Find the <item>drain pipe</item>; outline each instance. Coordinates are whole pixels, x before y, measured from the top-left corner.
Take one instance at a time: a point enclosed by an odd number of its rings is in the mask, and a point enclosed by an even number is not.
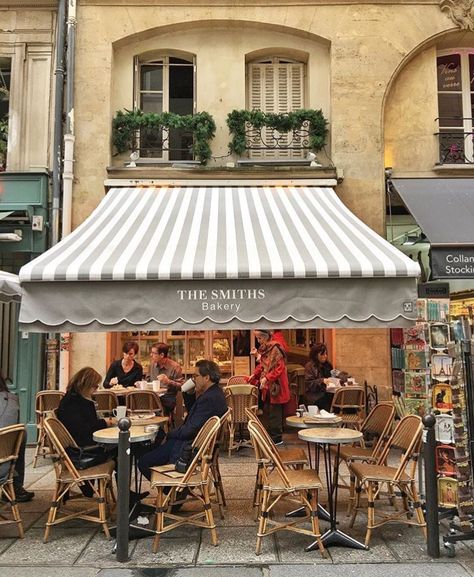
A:
[[[75,142],[74,129],[74,89],[75,65],[76,13],[76,0],[68,0],[67,22],[66,89],[65,103],[66,115],[66,124],[64,138],[63,190],[62,203],[62,223],[61,238],[64,238],[72,232],[72,195],[74,172],[74,146]],[[60,358],[59,381],[61,390],[65,390],[70,377],[70,357],[71,333],[62,333],[60,344]]]
[[[61,165],[63,124],[62,120],[63,112],[64,80],[65,27],[66,21],[66,0],[58,0],[56,47],[55,90],[54,121],[53,148],[52,191],[51,223],[50,242],[51,246],[57,244],[59,240],[60,207],[61,193]],[[47,371],[47,380],[46,385],[47,389],[56,389],[56,370],[58,354],[58,341],[56,333],[48,333],[48,350],[46,359]]]

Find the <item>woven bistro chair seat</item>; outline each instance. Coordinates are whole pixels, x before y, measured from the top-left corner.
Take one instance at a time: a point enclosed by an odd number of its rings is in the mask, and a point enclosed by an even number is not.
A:
[[[287,469],[285,472],[291,486],[296,491],[310,490],[314,488],[322,489],[322,484],[319,476],[316,471],[312,469],[291,470]],[[273,470],[263,483],[263,489],[278,492],[287,492],[287,486],[283,481],[278,471]]]
[[[397,472],[397,467],[365,463],[352,463],[351,468],[357,478],[363,483],[368,481],[379,482],[391,482],[394,478]],[[398,482],[404,483],[408,483],[411,481],[411,477],[405,471],[399,477]]]
[[[79,471],[74,465],[67,452],[68,448],[79,448],[68,431],[60,421],[54,417],[47,417],[44,422],[45,430],[51,444],[57,455],[54,461],[56,480],[55,488],[45,528],[44,540],[46,544],[52,527],[72,519],[78,518],[100,524],[107,538],[111,538],[107,522],[107,506],[110,499],[115,500],[112,488],[112,475],[115,465],[113,460]],[[82,486],[89,487],[92,492],[92,497],[87,497],[80,493],[72,494],[72,490]],[[65,503],[76,499],[85,501],[82,508],[68,508]]]
[[[15,494],[13,483],[14,469],[26,430],[24,425],[18,424],[5,427],[0,429],[0,464],[8,464],[8,470],[3,480],[0,480],[0,525],[12,524],[16,524],[20,538],[24,538],[24,533],[22,521]],[[11,510],[11,518],[5,515],[6,510],[9,506]],[[2,496],[7,502],[1,501]]]
[[[211,541],[214,546],[218,545],[217,535],[210,498],[210,468],[214,448],[221,424],[219,417],[215,416],[210,418],[202,427],[193,443],[196,453],[186,472],[178,477],[171,477],[160,467],[151,467],[151,488],[157,491],[156,502],[156,518],[155,537],[153,543],[153,553],[157,552],[162,535],[179,527],[186,524],[209,529],[211,534]],[[180,499],[179,494],[184,490],[193,499],[202,505],[201,510],[188,514],[173,510],[172,505],[182,504],[186,498]]]
[[[281,460],[285,466],[303,466],[307,464],[308,460],[305,450],[303,448],[295,447],[296,448],[288,447],[289,448],[283,447],[276,447]]]
[[[426,539],[426,525],[419,497],[415,479],[418,456],[422,441],[422,433],[423,427],[420,416],[408,415],[401,419],[382,450],[376,464],[355,462],[350,463],[351,474],[356,478],[356,496],[350,526],[353,526],[357,513],[361,509],[360,502],[361,492],[365,491],[367,499],[367,529],[365,543],[368,547],[373,529],[390,522],[399,522],[420,527]],[[383,486],[386,486],[394,504],[395,490],[398,490],[402,498],[404,508],[400,511],[394,507],[390,513],[374,508]],[[390,466],[386,464],[389,457],[393,452],[400,452],[398,466]],[[414,520],[410,506],[410,502],[415,515]]]

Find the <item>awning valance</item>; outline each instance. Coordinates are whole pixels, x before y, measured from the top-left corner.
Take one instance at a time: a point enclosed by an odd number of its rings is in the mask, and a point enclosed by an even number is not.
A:
[[[250,328],[258,325],[287,327],[304,326],[400,326],[414,322],[418,265],[376,234],[346,208],[332,189],[311,187],[189,186],[177,187],[111,189],[92,215],[66,239],[21,269],[20,276],[24,291],[20,320],[23,330],[123,330],[140,327],[145,330],[171,328],[180,329],[201,327]]]
[[[21,300],[21,288],[18,276],[14,274],[4,271],[0,271],[0,302],[4,303],[13,301],[18,302]]]

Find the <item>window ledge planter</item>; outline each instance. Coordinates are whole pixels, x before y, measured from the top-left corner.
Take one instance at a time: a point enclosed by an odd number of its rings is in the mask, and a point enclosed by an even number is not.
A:
[[[324,147],[328,131],[327,122],[321,110],[301,109],[291,112],[277,114],[263,112],[259,110],[234,110],[227,115],[227,124],[232,137],[229,147],[230,151],[240,156],[250,149],[300,150],[306,149],[318,152]],[[273,133],[270,137],[265,129],[271,129]]]
[[[137,134],[141,129],[145,129],[159,132],[163,130],[178,129],[192,133],[193,141],[191,148],[193,155],[204,165],[211,157],[210,142],[214,136],[216,128],[214,120],[211,115],[206,112],[202,112],[192,115],[180,115],[166,112],[162,113],[145,113],[140,110],[133,111],[126,110],[117,112],[112,124],[112,142],[118,154],[128,151],[133,151],[137,149]]]

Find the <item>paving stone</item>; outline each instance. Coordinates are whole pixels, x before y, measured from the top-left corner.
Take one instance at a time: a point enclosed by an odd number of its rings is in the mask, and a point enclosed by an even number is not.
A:
[[[17,539],[11,538],[3,538],[3,532],[4,531],[0,532],[1,537],[0,538],[0,559],[3,552],[9,548],[16,540]],[[3,573],[2,572],[2,577],[3,577]]]
[[[254,511],[251,500],[227,499],[227,506],[224,510],[224,519],[220,518],[219,512],[217,507],[214,508],[214,515],[217,526],[247,526],[253,528],[256,532],[257,525],[254,519]]]
[[[428,575],[431,577],[469,577],[469,573],[459,564],[455,564],[437,563],[433,564],[425,563],[416,563],[412,564],[402,563],[385,563],[382,570],[380,564],[358,564],[346,564],[343,568],[339,565],[320,565],[313,573],[319,577],[341,577],[342,572],[345,577],[381,577],[419,577],[422,575]],[[285,565],[270,566],[269,577],[308,577],[308,567],[300,565]]]
[[[34,577],[65,577],[65,571],[64,567],[43,566],[34,566]],[[0,574],[4,577],[32,577],[33,572],[31,567],[16,567],[0,566]],[[96,577],[100,569],[92,567],[67,567],[67,577]],[[125,577],[122,573],[121,577]]]
[[[30,513],[20,512],[21,517],[23,526],[25,532],[29,530],[37,521],[41,517],[41,513]],[[18,525],[11,523],[13,524],[3,525],[0,528],[0,535],[2,539],[5,538],[18,539]],[[6,513],[10,516],[9,512]]]
[[[235,477],[250,476],[255,478],[257,467],[255,462],[244,462],[238,463],[232,462],[224,463],[220,463],[220,469],[222,477]],[[225,487],[226,480],[225,478],[224,483]]]
[[[159,548],[156,554],[152,552],[152,538],[143,539],[138,541],[132,556],[132,560],[137,566],[150,565],[168,566],[179,565],[194,565],[198,553],[200,538],[198,534],[196,537],[176,538],[161,538]]]
[[[39,489],[45,489],[45,490],[49,489],[52,493],[54,489],[56,480],[56,475],[54,471],[49,471],[40,477],[30,484],[28,484],[28,489],[35,491]]]
[[[277,561],[277,557],[273,535],[263,539],[262,552],[258,557],[255,553],[256,537],[256,532],[246,528],[223,527],[218,529],[218,535],[219,545],[215,547],[211,545],[209,531],[203,529],[202,541],[197,562],[198,565],[219,564],[262,564]]]
[[[170,577],[204,577],[204,575],[207,577],[262,577],[262,569],[254,567],[213,567],[209,566],[204,570],[202,567],[178,569],[173,571]]]
[[[95,530],[64,529],[53,527],[48,543],[43,543],[43,535],[44,531],[40,529],[32,529],[27,532],[24,539],[19,539],[0,556],[0,564],[33,565],[49,564],[64,565],[72,565],[93,535]]]
[[[24,513],[39,513],[48,511],[51,503],[52,497],[52,490],[35,490],[35,495],[33,499],[25,503],[19,503],[20,512],[21,516]]]
[[[82,553],[76,561],[75,565],[82,566],[82,565],[93,566],[98,568],[118,566],[119,567],[124,567],[135,564],[135,562],[130,560],[129,562],[123,563],[117,562],[115,552],[114,554],[113,549],[115,542],[113,539],[109,540],[101,533],[97,533],[87,544]],[[129,544],[129,555],[131,556],[136,546],[137,541],[131,541]]]
[[[279,559],[282,563],[289,564],[293,563],[313,565],[332,563],[330,554],[332,553],[328,549],[328,558],[323,558],[318,549],[307,553],[304,549],[314,541],[311,536],[296,533],[287,531],[283,531],[276,534],[277,548]]]
[[[251,476],[247,477],[226,477],[223,482],[226,498],[231,499],[248,499],[250,502],[253,498],[254,488],[255,482],[255,478]]]

